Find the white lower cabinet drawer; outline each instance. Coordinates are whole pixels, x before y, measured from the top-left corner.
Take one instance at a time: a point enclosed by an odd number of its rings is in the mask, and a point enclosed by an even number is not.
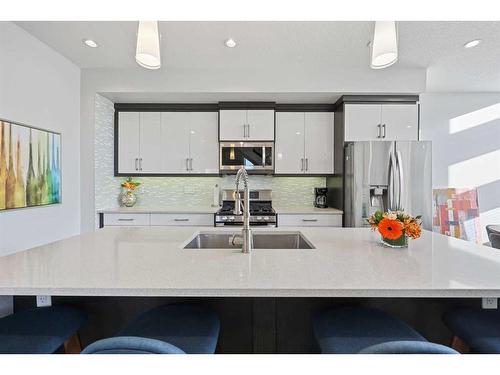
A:
[[[150,214],[135,213],[127,214],[113,214],[104,214],[104,226],[150,226]]]
[[[323,226],[342,227],[342,215],[336,214],[278,214],[278,226]]]
[[[214,226],[214,214],[151,214],[151,226]]]

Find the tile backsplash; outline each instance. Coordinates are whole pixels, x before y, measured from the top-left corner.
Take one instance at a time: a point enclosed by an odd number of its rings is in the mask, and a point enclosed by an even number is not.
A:
[[[196,207],[211,205],[213,200],[213,188],[217,183],[221,189],[234,188],[234,176],[225,176],[223,177],[152,177],[136,178],[143,183],[138,191],[138,206],[151,207],[167,207],[171,206]],[[112,102],[97,93],[95,100],[95,187],[96,210],[118,208],[118,196],[120,192],[120,184],[125,178],[114,177],[113,164],[114,166],[113,153],[114,143],[113,136],[114,106]],[[314,199],[314,187],[325,187],[327,178],[321,177],[290,177],[250,176],[249,184],[251,189],[273,189],[273,203],[277,206],[283,207],[292,206],[312,206]]]

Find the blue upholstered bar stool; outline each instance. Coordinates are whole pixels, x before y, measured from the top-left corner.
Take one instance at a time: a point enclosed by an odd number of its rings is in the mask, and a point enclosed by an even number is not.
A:
[[[360,353],[367,354],[371,353],[398,354],[431,354],[435,353],[444,354],[454,354],[458,352],[444,346],[430,343],[416,331],[404,322],[388,315],[381,311],[372,309],[355,307],[339,307],[329,309],[318,314],[313,320],[314,334],[322,353],[351,354]]]
[[[185,354],[185,352],[177,347],[166,342],[149,338],[137,337],[119,336],[121,337],[116,337],[104,339],[94,342],[83,350],[81,354]]]
[[[450,310],[444,314],[443,320],[447,327],[453,332],[454,336],[451,346],[463,351],[469,350],[474,353],[493,354],[500,354],[500,310],[490,310],[467,307],[462,307]]]
[[[79,309],[67,306],[57,305],[46,307],[39,307],[18,312],[0,319],[0,353],[5,354],[49,354],[54,352],[71,338],[74,337],[77,332],[87,320],[87,316],[85,312]],[[77,348],[72,348],[71,352],[80,352],[79,341],[77,338]],[[68,353],[68,349],[65,344],[65,348]]]
[[[146,346],[148,350],[167,351],[176,349],[189,354],[211,354],[215,352],[220,328],[220,322],[216,314],[207,307],[193,304],[168,304],[145,312],[136,319],[119,334],[121,350],[138,350],[137,345],[141,347]],[[157,348],[158,341],[170,344],[168,348]],[[145,341],[140,342],[139,338],[152,339],[157,342]],[[91,348],[88,350],[96,350]]]

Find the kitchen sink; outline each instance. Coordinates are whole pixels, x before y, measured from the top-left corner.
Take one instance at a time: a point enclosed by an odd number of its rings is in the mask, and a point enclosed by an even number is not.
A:
[[[314,246],[303,236],[301,232],[253,232],[253,249],[314,249]],[[184,247],[184,249],[241,249],[241,246],[235,245],[232,244],[232,237],[236,234],[240,234],[240,232],[231,233],[233,232],[216,233],[212,232],[200,232],[190,241]]]

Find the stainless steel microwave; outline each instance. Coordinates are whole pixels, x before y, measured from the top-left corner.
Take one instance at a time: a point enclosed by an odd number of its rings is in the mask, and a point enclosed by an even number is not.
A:
[[[220,163],[220,172],[225,173],[235,172],[242,167],[253,173],[272,173],[274,169],[274,142],[220,142],[220,153],[219,157]]]

